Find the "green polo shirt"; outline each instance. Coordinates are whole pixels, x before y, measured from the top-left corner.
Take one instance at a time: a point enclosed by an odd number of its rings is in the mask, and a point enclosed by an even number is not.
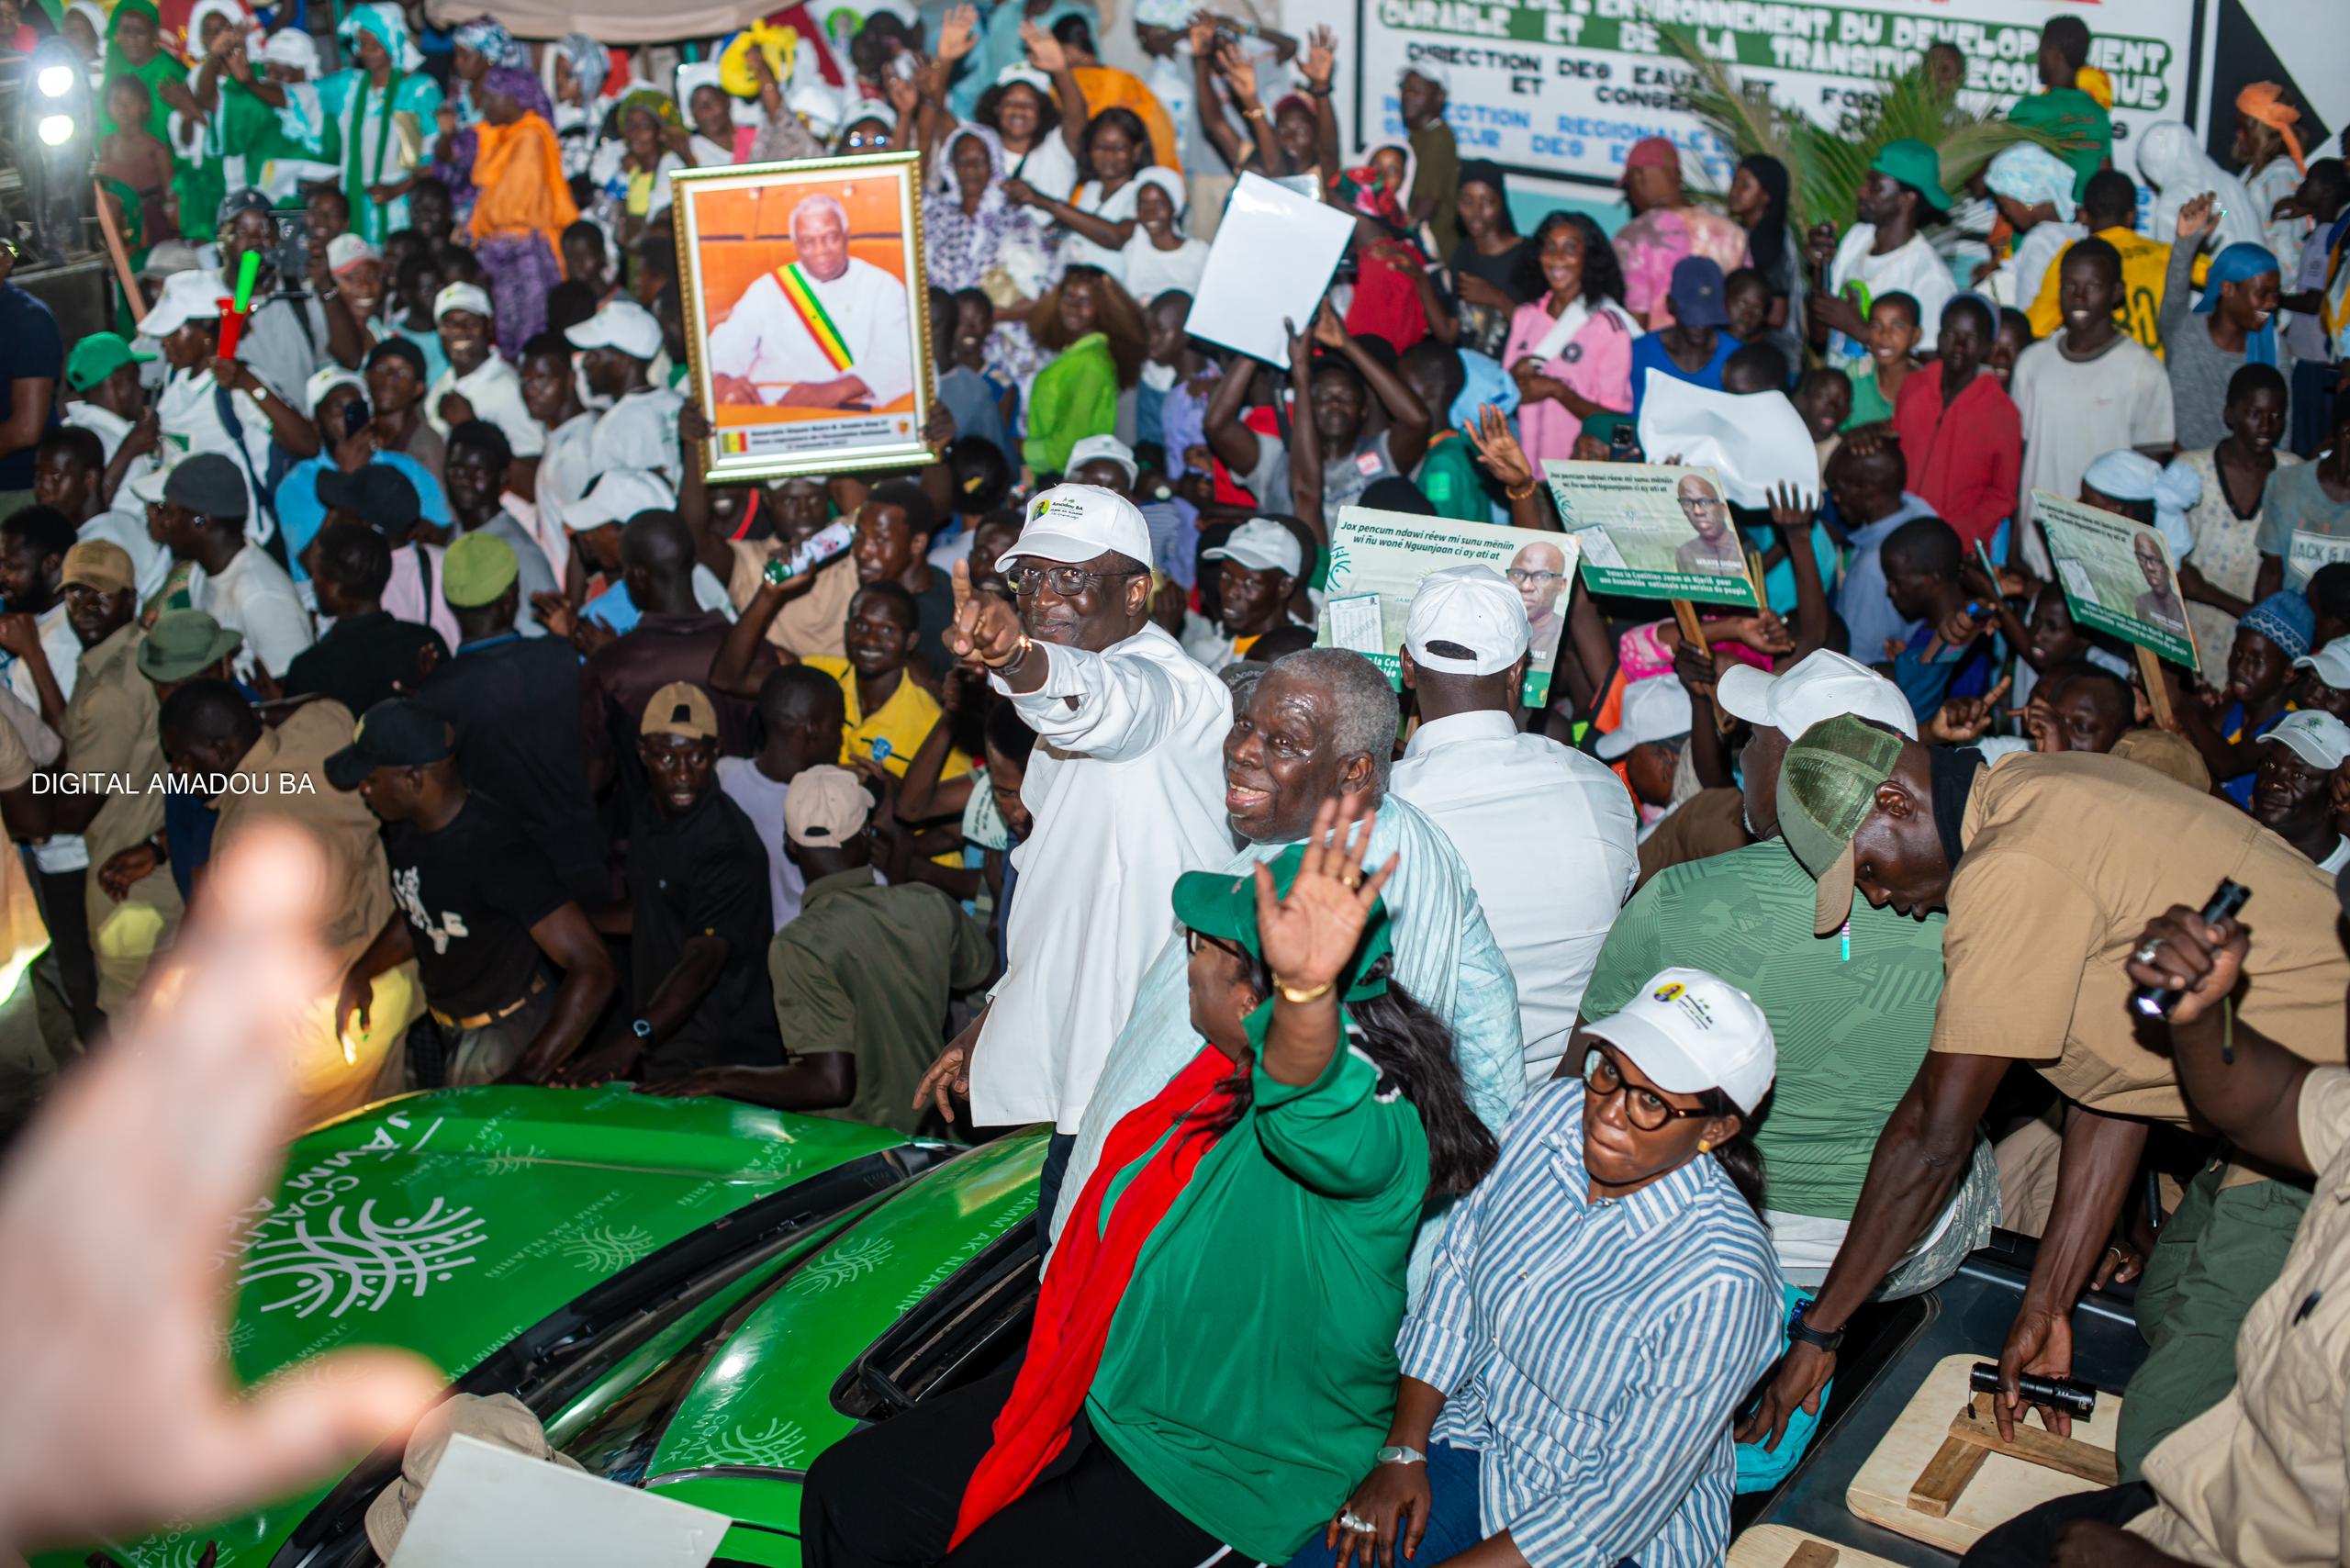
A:
[[[1416,486],[1428,499],[1438,516],[1453,520],[1490,523],[1493,520],[1492,504],[1485,492],[1470,442],[1456,431],[1443,430],[1433,438],[1413,479]]]
[[[862,868],[822,878],[806,887],[800,914],[774,935],[768,955],[774,1005],[783,1046],[794,1056],[845,1051],[855,1056],[856,1084],[849,1105],[819,1114],[912,1135],[920,1115],[912,1106],[921,1078],[938,1055],[950,994],[985,983],[996,957],[988,934],[940,890],[923,883],[879,887]]]
[[[1095,1432],[1158,1498],[1248,1558],[1283,1563],[1322,1529],[1360,1480],[1391,1420],[1400,1370],[1393,1349],[1404,1312],[1408,1260],[1429,1175],[1427,1139],[1416,1107],[1400,1094],[1381,1099],[1370,1060],[1342,1044],[1315,1084],[1292,1088],[1255,1073],[1251,1110],[1209,1153],[1145,1246],[1113,1318],[1087,1404]]]
[[[1816,885],[1780,840],[1773,839],[1664,870],[1636,893],[1608,934],[1581,1006],[1586,1021],[1618,1012],[1661,969],[1679,964],[1702,969],[1749,992],[1769,1019],[1778,1052],[1774,1095],[1754,1135],[1766,1163],[1770,1208],[1839,1222],[1851,1219],[1878,1135],[1913,1080],[1929,1046],[1943,978],[1941,945],[1944,917],[1938,913],[1920,923],[1855,899],[1846,937],[1811,935]]]

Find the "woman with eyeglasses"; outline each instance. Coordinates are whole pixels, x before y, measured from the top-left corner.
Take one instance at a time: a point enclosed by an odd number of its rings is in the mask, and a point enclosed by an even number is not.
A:
[[[1110,1555],[1135,1568],[1284,1561],[1328,1518],[1388,1420],[1411,1241],[1428,1201],[1468,1191],[1494,1160],[1494,1142],[1469,1108],[1446,1028],[1392,982],[1387,913],[1379,894],[1395,865],[1362,866],[1374,819],[1348,797],[1324,802],[1306,842],[1248,875],[1193,871],[1176,881],[1173,910],[1189,935],[1192,1019],[1206,1044],[1163,1092],[1120,1121],[1073,1207],[1047,1267],[1024,1364],[850,1437],[811,1467],[801,1506],[802,1548],[811,1568],[871,1564],[1094,1564]]]
[[[1745,1129],[1774,1078],[1775,1047],[1763,1012],[1743,992],[1701,969],[1666,969],[1618,1014],[1578,1026],[1567,1058],[1582,1070],[1528,1097],[1504,1132],[1498,1164],[1452,1215],[1423,1299],[1403,1326],[1395,1417],[1361,1484],[1293,1565],[1337,1564],[1563,1562],[1691,1568],[1724,1560],[1734,1476],[1731,1410],[1778,1350],[1782,1286],[1763,1224],[1761,1159]]]

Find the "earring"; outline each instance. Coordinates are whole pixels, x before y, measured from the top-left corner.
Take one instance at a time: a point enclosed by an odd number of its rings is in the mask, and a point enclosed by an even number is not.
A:
[[[1713,1147],[1710,1140],[1701,1138],[1696,1145],[1697,1150],[1700,1154],[1709,1154]]]

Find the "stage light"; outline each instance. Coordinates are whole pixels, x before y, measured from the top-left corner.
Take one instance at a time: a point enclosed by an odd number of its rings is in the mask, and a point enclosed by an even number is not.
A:
[[[61,147],[72,140],[76,131],[76,122],[71,115],[54,114],[42,118],[38,126],[39,139],[49,147]]]
[[[37,86],[42,95],[51,98],[63,98],[73,89],[77,74],[72,66],[54,64],[40,69],[37,78]]]

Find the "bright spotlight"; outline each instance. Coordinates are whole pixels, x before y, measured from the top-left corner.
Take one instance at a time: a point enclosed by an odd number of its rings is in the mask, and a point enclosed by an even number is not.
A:
[[[62,147],[73,139],[77,125],[71,115],[57,114],[44,117],[39,122],[38,134],[43,144],[52,147]]]
[[[37,78],[37,86],[42,95],[51,98],[63,98],[73,88],[75,74],[72,67],[61,64],[55,64],[40,69]]]

